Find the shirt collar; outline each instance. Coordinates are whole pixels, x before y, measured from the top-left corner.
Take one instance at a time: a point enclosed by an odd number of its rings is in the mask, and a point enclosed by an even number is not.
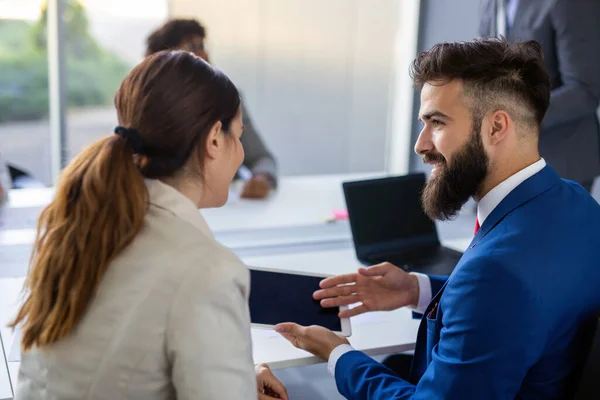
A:
[[[543,169],[546,165],[545,159],[541,158],[541,159],[516,173],[496,186],[491,190],[479,201],[477,209],[477,218],[481,226],[485,220],[507,195],[523,182]]]
[[[150,200],[150,204],[165,210],[171,213],[181,219],[191,224],[206,235],[212,238],[213,234],[195,204],[187,197],[173,187],[158,180],[153,180],[147,179],[145,180],[149,195]]]

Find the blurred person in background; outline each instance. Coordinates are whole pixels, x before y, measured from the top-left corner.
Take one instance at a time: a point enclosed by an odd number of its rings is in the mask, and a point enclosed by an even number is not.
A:
[[[246,108],[242,105],[243,122],[245,130],[242,139],[242,144],[245,152],[245,156],[243,164],[238,172],[237,176],[246,181],[245,185],[241,193],[241,198],[252,198],[261,199],[266,197],[272,189],[276,187],[277,181],[277,168],[275,158],[267,148],[253,124]],[[209,56],[205,48],[206,30],[198,21],[191,19],[175,19],[167,22],[152,33],[147,39],[147,56],[162,50],[177,49],[191,52],[209,62]]]
[[[551,80],[551,94],[550,105],[541,127],[540,153],[556,170],[564,178],[577,181],[590,193],[595,178],[600,174],[600,131],[598,123],[597,112],[600,101],[600,28],[600,1],[594,0],[481,0],[479,34],[484,37],[505,36],[509,41],[534,40],[541,44],[544,55],[544,61]]]

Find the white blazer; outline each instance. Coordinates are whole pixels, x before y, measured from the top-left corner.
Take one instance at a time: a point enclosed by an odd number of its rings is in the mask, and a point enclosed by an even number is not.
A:
[[[238,258],[215,240],[204,219],[191,201],[173,188],[158,181],[147,181],[150,204],[143,229],[128,248],[110,265],[85,316],[72,335],[47,349],[34,349],[22,355],[16,395],[16,400],[118,399],[147,400],[180,399],[257,399],[256,383],[252,355],[248,304],[249,288],[249,271]]]

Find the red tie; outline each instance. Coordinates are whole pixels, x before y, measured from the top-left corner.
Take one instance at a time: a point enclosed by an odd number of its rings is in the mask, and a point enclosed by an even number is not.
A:
[[[474,235],[476,235],[480,228],[480,224],[478,218],[476,220],[474,231]]]

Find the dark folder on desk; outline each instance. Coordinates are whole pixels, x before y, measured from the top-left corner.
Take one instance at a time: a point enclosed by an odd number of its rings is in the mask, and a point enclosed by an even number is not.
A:
[[[372,265],[384,262],[389,262],[405,270],[433,275],[450,275],[463,253],[442,246],[439,240],[436,225],[423,211],[421,203],[421,196],[426,180],[424,173],[342,183],[354,245],[358,260],[365,265]]]

